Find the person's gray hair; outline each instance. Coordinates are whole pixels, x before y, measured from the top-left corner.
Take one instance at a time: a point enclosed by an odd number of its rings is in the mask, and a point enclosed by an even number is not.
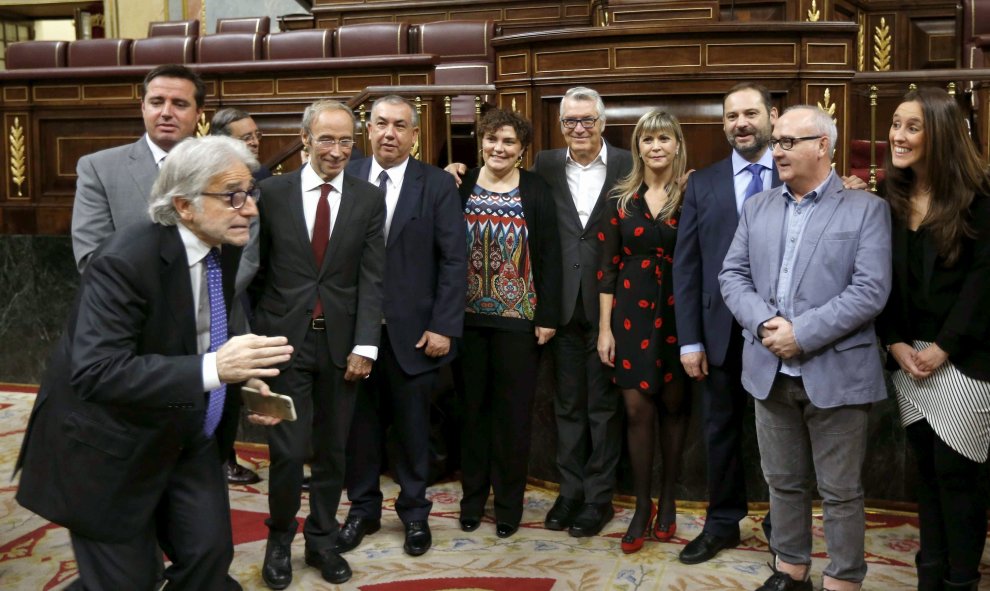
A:
[[[307,106],[303,115],[301,130],[307,136],[311,135],[311,131],[312,125],[322,112],[338,110],[347,113],[351,120],[352,128],[356,125],[356,119],[352,109],[345,104],[335,100],[325,99],[321,99]]]
[[[410,110],[412,114],[411,122],[413,127],[419,127],[420,123],[420,118],[414,104],[404,97],[397,95],[387,95],[378,98],[373,103],[369,113],[373,116],[376,108],[379,104],[384,103],[389,104],[394,106],[403,105],[407,106]]]
[[[219,110],[215,113],[210,123],[210,135],[231,136],[229,126],[233,123],[251,117],[251,115],[243,110],[231,107],[227,107]]]
[[[594,102],[598,117],[604,127],[606,122],[605,107],[602,99],[599,93],[592,89],[585,87],[573,87],[566,91],[561,100],[559,111],[562,114],[564,110],[564,103],[566,100],[581,101],[589,101]]]
[[[181,220],[173,201],[174,197],[181,196],[191,201],[197,210],[201,210],[202,192],[206,190],[213,178],[240,162],[253,172],[259,167],[258,162],[244,142],[224,135],[185,139],[168,153],[151,191],[149,212],[153,221],[164,226],[176,225]]]
[[[837,127],[831,115],[819,107],[815,105],[802,104],[789,107],[784,111],[784,114],[792,111],[801,110],[806,110],[810,112],[811,116],[811,122],[815,134],[828,137],[829,143],[829,158],[832,159],[836,148],[838,137]]]

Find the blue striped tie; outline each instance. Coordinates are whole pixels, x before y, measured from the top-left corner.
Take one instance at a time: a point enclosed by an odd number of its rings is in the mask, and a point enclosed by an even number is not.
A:
[[[205,258],[207,270],[206,276],[210,309],[210,343],[208,352],[215,352],[226,342],[228,334],[227,318],[222,283],[222,274],[219,258],[219,249],[213,247]],[[213,435],[220,421],[223,410],[226,392],[226,384],[222,384],[217,388],[210,391],[207,405],[204,432],[208,437]]]

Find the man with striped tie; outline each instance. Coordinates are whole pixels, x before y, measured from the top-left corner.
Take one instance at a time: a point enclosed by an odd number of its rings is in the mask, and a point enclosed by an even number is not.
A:
[[[232,385],[245,382],[268,393],[262,380],[279,374],[273,366],[287,361],[292,351],[285,337],[229,336],[227,321],[242,246],[248,241],[248,221],[257,214],[251,169],[258,164],[242,142],[229,138],[214,137],[188,140],[174,148],[152,189],[151,220],[120,229],[91,257],[64,333],[52,355],[34,407],[16,469],[24,468],[16,498],[23,506],[69,529],[80,577],[70,588],[93,590],[150,590],[163,584],[176,589],[241,589],[227,574],[233,555],[229,506],[216,436],[222,422],[239,418]],[[159,580],[160,546],[171,562]],[[253,416],[253,422],[269,425],[277,420]]]

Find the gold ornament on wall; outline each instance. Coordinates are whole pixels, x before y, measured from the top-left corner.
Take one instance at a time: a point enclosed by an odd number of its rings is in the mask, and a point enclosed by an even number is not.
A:
[[[874,36],[874,48],[873,65],[874,71],[889,71],[891,68],[891,41],[890,28],[887,24],[884,17],[881,17],[879,26],[875,27]]]
[[[821,17],[821,11],[817,7],[816,0],[812,0],[811,6],[807,12],[807,20],[810,22],[818,22]]]
[[[8,137],[9,141],[8,146],[11,180],[17,187],[17,197],[23,197],[22,190],[22,185],[26,179],[25,172],[26,168],[25,161],[25,150],[24,133],[18,117],[15,117]]]
[[[818,107],[832,117],[833,123],[837,123],[835,116],[836,104],[831,102],[830,90],[827,86],[824,93],[823,101],[817,103]]]
[[[210,124],[211,123],[207,122],[205,113],[201,113],[198,121],[196,133],[197,137],[201,137],[209,135],[210,129]]]
[[[865,71],[866,47],[866,34],[865,13],[861,12],[858,16],[857,49],[857,71]]]

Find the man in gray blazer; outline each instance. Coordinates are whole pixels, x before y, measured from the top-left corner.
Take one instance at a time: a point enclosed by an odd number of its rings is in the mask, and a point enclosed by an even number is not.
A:
[[[78,268],[81,273],[96,248],[117,230],[135,223],[148,221],[148,198],[162,162],[169,151],[181,141],[195,134],[197,121],[202,111],[205,99],[205,85],[199,76],[183,65],[162,65],[149,72],[142,84],[141,110],[146,133],[134,143],[107,149],[82,157],[77,164],[77,184],[71,226],[73,249]]]
[[[890,217],[887,203],[868,192],[846,189],[830,165],[838,134],[830,115],[815,107],[803,105],[789,108],[777,121],[770,144],[783,186],[755,195],[744,206],[740,222],[719,276],[722,296],[744,333],[742,386],[756,399],[756,424],[763,471],[770,491],[770,512],[774,525],[770,545],[777,558],[771,576],[757,591],[809,591],[812,535],[809,527],[812,495],[811,483],[816,476],[823,503],[826,542],[832,560],[824,570],[824,589],[831,591],[858,591],[867,571],[864,559],[865,516],[861,474],[867,439],[867,416],[871,404],[887,397],[874,328],[874,317],[883,309],[891,288]]]

